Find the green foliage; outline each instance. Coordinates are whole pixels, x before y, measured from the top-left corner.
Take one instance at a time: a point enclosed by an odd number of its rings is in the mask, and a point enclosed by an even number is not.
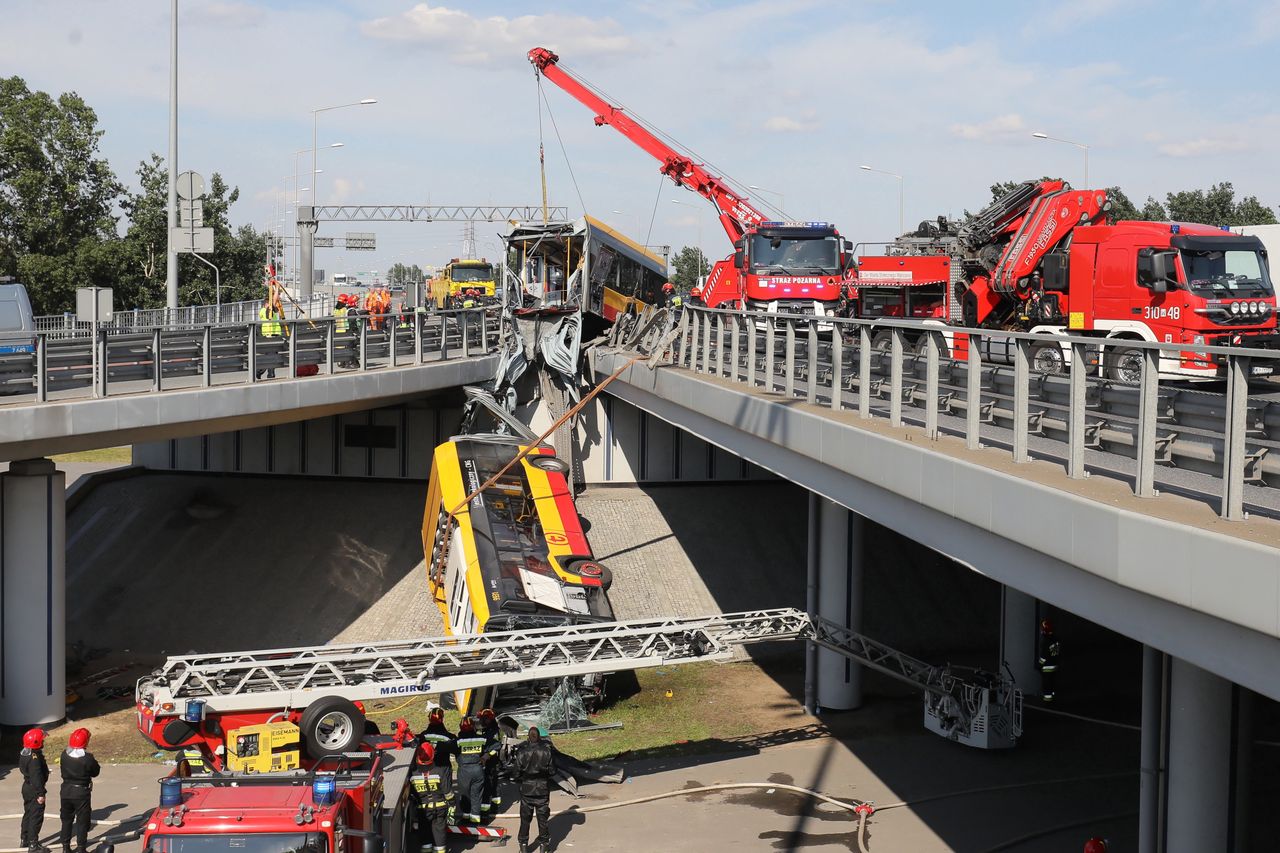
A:
[[[1273,224],[1277,222],[1274,210],[1261,204],[1254,195],[1236,201],[1234,187],[1230,181],[1212,185],[1208,190],[1185,191],[1166,194],[1166,207],[1169,220],[1223,226]]]
[[[416,282],[421,282],[425,280],[425,274],[419,265],[415,264],[408,266],[398,262],[391,266],[387,272],[386,280],[391,284],[412,286]]]
[[[710,264],[701,249],[697,247],[684,246],[678,251],[671,260],[670,271],[670,279],[677,291],[682,294],[686,294],[697,284],[699,277],[707,275],[710,270]]]

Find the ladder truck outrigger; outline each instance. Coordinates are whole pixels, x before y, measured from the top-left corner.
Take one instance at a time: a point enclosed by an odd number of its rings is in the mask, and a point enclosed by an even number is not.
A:
[[[836,228],[827,222],[777,220],[767,217],[726,181],[652,132],[620,107],[613,105],[587,82],[562,68],[556,54],[540,46],[529,51],[528,58],[538,72],[595,113],[596,126],[610,126],[661,163],[660,172],[680,186],[697,193],[712,203],[735,250],[731,256],[714,264],[703,287],[703,300],[707,306],[825,317],[840,316],[844,311],[843,275],[851,260],[852,244],[842,238]],[[819,328],[831,327],[818,321]]]
[[[1196,349],[1203,346],[1277,346],[1276,300],[1262,241],[1213,226],[1184,223],[1108,220],[1111,204],[1104,190],[1074,190],[1062,180],[1024,181],[966,222],[954,224],[943,217],[893,241],[884,255],[861,256],[848,281],[857,317],[917,320],[923,329],[940,328],[953,358],[967,354],[968,336],[946,330],[950,325],[1045,334],[1046,341],[1031,348],[1033,368],[1049,376],[1065,371],[1071,347],[1053,337],[1082,336],[1100,338],[1100,363],[1106,378],[1135,383],[1141,376],[1142,352],[1125,341],[1186,343],[1186,351],[1160,354],[1161,374],[1210,379],[1222,374],[1220,360]],[[1011,362],[1008,342],[983,338],[983,357],[995,363]]]

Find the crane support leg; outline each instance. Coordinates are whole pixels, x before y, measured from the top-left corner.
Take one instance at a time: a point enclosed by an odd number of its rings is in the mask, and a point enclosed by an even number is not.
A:
[[[13,462],[0,479],[0,604],[0,629],[3,633],[0,655],[0,724],[13,726],[55,722],[65,718],[65,555],[65,476],[48,458]]]
[[[816,535],[812,540],[818,552],[810,558],[817,564],[818,615],[836,626],[857,632],[861,630],[863,589],[863,541],[864,519],[840,505],[821,497],[816,500],[817,514]],[[860,707],[862,699],[862,666],[849,657],[821,647],[817,654],[817,705],[826,710],[850,710]]]

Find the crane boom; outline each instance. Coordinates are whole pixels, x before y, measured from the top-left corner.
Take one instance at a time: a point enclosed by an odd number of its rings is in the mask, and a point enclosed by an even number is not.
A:
[[[557,55],[548,49],[539,47],[529,51],[528,58],[538,72],[595,113],[595,123],[599,126],[609,125],[661,163],[660,172],[673,180],[677,184],[700,194],[716,207],[722,225],[732,242],[740,240],[750,227],[764,222],[768,218],[748,202],[747,198],[734,192],[723,179],[711,173],[701,164],[673,148],[626,114],[625,109],[611,104],[586,83],[562,68]]]

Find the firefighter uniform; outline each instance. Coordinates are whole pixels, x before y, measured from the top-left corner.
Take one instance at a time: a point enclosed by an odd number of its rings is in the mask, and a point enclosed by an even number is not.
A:
[[[499,786],[499,761],[492,758],[485,764],[483,799],[481,809],[482,813],[488,813],[496,806],[500,806],[502,802],[501,798],[498,794]],[[486,738],[491,756],[495,756],[501,751],[501,733],[495,718],[486,719],[482,716],[479,727],[480,733]]]
[[[177,758],[179,763],[185,762],[189,775],[205,775],[209,773],[209,768],[200,750],[192,747],[187,747],[179,751]]]
[[[418,737],[418,743],[429,743],[434,751],[434,767],[439,769],[448,776],[451,790],[453,777],[451,758],[457,754],[457,741],[456,736],[449,732],[442,722],[431,722],[427,727]]]
[[[454,805],[454,794],[449,773],[443,768],[433,765],[416,767],[410,778],[411,794],[418,809],[419,827],[423,829],[429,827],[434,845],[422,844],[422,853],[445,853],[447,836],[447,822]]]
[[[20,753],[19,766],[22,779],[21,790],[23,801],[23,813],[20,832],[21,840],[19,845],[33,850],[42,849],[39,840],[44,819],[46,806],[47,786],[49,771],[43,752],[39,749],[24,748]]]
[[[74,834],[78,851],[86,851],[90,824],[92,779],[100,774],[100,767],[95,757],[84,748],[69,748],[62,753],[60,762],[62,781],[60,793],[61,845],[64,853],[71,850],[71,841]]]
[[[531,734],[530,739],[517,748],[513,757],[514,774],[519,781],[520,791],[520,817],[518,840],[521,852],[527,850],[529,832],[532,819],[536,814],[538,825],[538,835],[534,843],[545,853],[550,853],[549,826],[550,814],[549,801],[550,781],[555,771],[553,754],[549,743]]]
[[[1056,696],[1057,675],[1061,653],[1061,644],[1054,632],[1050,620],[1044,620],[1041,625],[1041,629],[1037,646],[1037,662],[1041,675],[1042,700],[1046,702],[1052,702]]]
[[[465,800],[467,811],[462,814],[463,819],[477,824],[481,822],[481,814],[484,809],[485,764],[491,760],[493,752],[488,740],[484,735],[473,732],[461,732],[457,738],[458,764],[458,795],[460,800]]]

